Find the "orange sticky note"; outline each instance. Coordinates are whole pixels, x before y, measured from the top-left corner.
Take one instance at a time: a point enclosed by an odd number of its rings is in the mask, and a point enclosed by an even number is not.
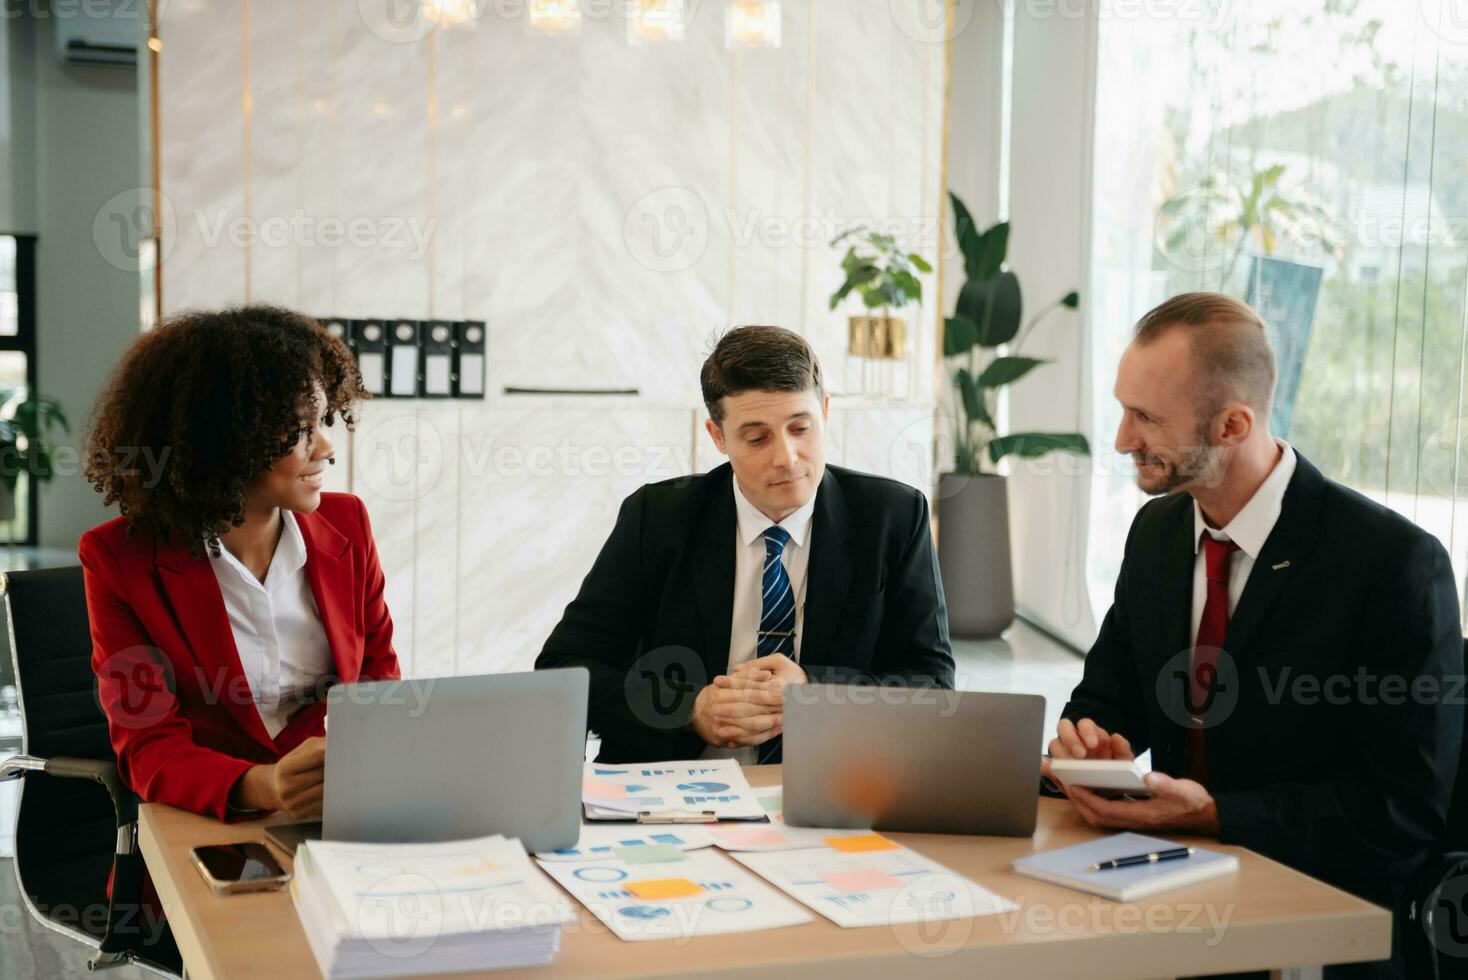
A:
[[[846,853],[860,853],[900,849],[899,845],[878,834],[867,834],[854,836],[825,838],[822,842],[833,849]]]
[[[666,878],[631,882],[626,885],[626,890],[642,900],[659,900],[683,898],[700,893],[704,888],[685,878]]]

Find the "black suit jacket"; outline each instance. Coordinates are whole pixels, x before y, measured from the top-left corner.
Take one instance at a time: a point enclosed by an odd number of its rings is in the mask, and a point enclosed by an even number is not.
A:
[[[705,746],[699,735],[684,729],[698,689],[728,670],[737,522],[730,466],[725,464],[708,473],[644,486],[624,501],[611,535],[537,660],[537,668],[583,666],[592,674],[588,724],[602,736],[603,761],[655,761],[697,757]],[[954,676],[944,597],[931,538],[927,501],[918,490],[896,481],[828,465],[816,496],[799,662],[812,681],[834,683],[868,682],[952,688]]]
[[[1211,790],[1217,802],[1222,842],[1242,845],[1373,900],[1391,904],[1410,870],[1441,837],[1457,770],[1463,719],[1463,643],[1451,564],[1438,540],[1399,515],[1332,481],[1300,456],[1276,524],[1258,557],[1227,628],[1216,695],[1203,709]],[[1146,504],[1132,524],[1114,598],[1064,717],[1087,718],[1127,737],[1138,754],[1150,746],[1155,770],[1182,776],[1194,560],[1192,499],[1177,493]]]

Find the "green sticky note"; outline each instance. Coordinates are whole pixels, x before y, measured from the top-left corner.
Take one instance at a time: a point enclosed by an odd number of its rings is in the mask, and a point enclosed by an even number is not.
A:
[[[687,860],[685,852],[674,844],[657,844],[655,845],[642,845],[612,848],[615,856],[629,864],[646,864],[676,862]]]
[[[781,813],[783,808],[783,793],[759,798],[759,802],[768,813]]]

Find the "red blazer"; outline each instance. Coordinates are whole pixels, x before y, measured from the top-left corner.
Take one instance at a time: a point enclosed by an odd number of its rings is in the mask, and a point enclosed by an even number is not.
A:
[[[121,776],[145,801],[163,803],[223,819],[233,785],[252,765],[273,763],[308,737],[324,734],[324,700],[305,707],[272,741],[256,709],[235,646],[220,588],[207,556],[192,557],[183,546],[156,544],[143,536],[127,537],[125,518],[118,517],[85,533],[79,543],[93,644],[92,661]],[[399,677],[399,667],[392,643],[393,626],[384,600],[384,580],[363,502],[349,494],[324,493],[315,514],[295,514],[308,551],[305,570],[330,646],[339,682]]]

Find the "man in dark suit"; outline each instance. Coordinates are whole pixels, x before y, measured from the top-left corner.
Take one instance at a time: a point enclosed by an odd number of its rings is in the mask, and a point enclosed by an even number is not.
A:
[[[1134,457],[1142,490],[1162,496],[1143,507],[1132,524],[1114,598],[1049,751],[1061,758],[1127,758],[1148,748],[1152,751],[1151,800],[1119,802],[1075,786],[1065,788],[1080,815],[1097,827],[1210,835],[1253,850],[1392,908],[1407,876],[1441,837],[1457,770],[1462,725],[1463,642],[1451,562],[1437,539],[1390,510],[1334,482],[1267,430],[1276,370],[1261,320],[1249,306],[1214,293],[1177,296],[1143,317],[1119,367],[1115,393],[1124,410],[1115,448]],[[1376,975],[1395,975],[1387,962],[1374,968]]]
[[[730,461],[708,473],[645,486],[625,500],[609,539],[537,660],[537,668],[583,666],[591,672],[589,725],[602,735],[601,760],[615,762],[730,756],[749,762],[777,760],[785,686],[810,681],[952,688],[954,676],[943,593],[930,536],[928,506],[921,492],[896,481],[826,465],[823,454],[829,405],[814,352],[799,335],[777,327],[750,326],[726,332],[703,366],[701,380],[709,435]]]

